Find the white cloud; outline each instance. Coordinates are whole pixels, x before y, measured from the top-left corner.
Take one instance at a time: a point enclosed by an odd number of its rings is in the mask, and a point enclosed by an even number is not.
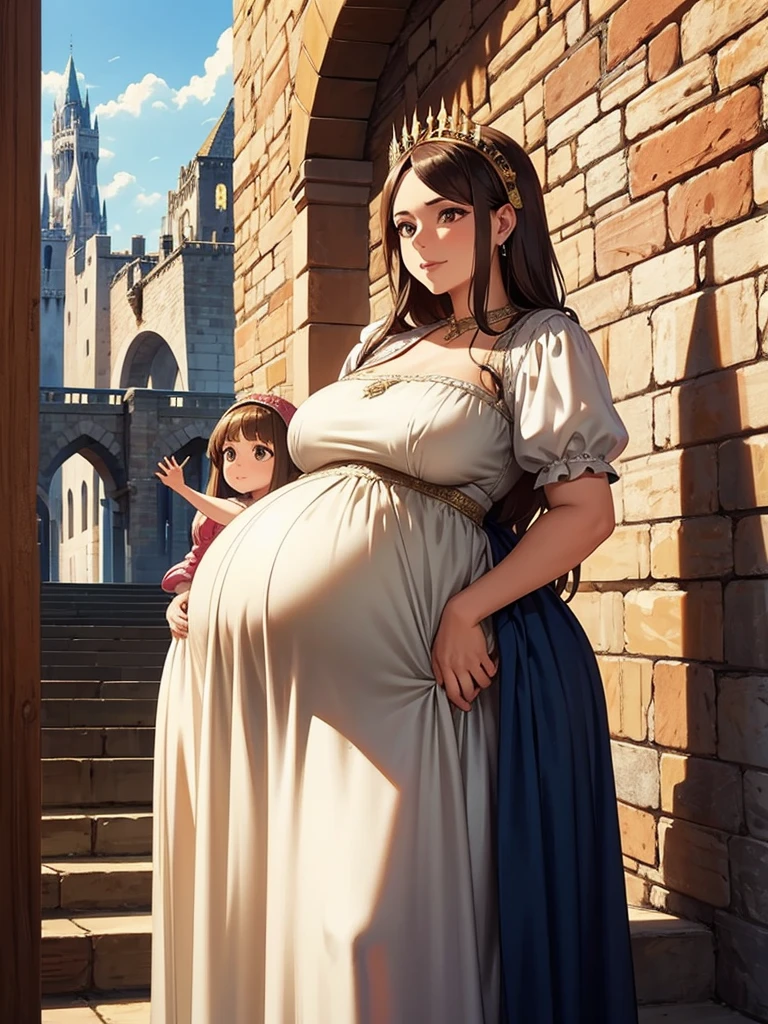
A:
[[[42,151],[43,155],[48,156],[52,156],[52,139],[47,139],[42,141]]]
[[[169,110],[168,104],[161,96],[171,100],[179,110],[191,99],[196,99],[205,105],[214,98],[219,81],[231,71],[233,66],[233,32],[230,26],[219,37],[215,52],[204,60],[204,75],[192,75],[189,82],[178,90],[171,89],[165,79],[153,73],[148,73],[138,82],[130,83],[117,99],[95,106],[94,115],[108,119],[124,112],[138,118],[146,103],[151,103],[152,109]],[[43,73],[43,91],[55,91],[60,87],[64,76],[56,72]]]
[[[137,207],[143,209],[151,207],[155,205],[163,199],[162,193],[156,192],[149,194],[141,192],[136,197],[136,201]]]
[[[204,126],[208,124],[216,122],[219,119],[216,117],[210,117],[212,118],[208,118],[200,123]]]
[[[215,53],[204,61],[205,75],[193,75],[189,83],[177,91],[173,98],[175,105],[180,108],[184,107],[189,100],[194,98],[206,105],[214,97],[219,80],[233,68],[233,31],[230,26],[219,37]]]
[[[136,183],[136,177],[128,172],[122,171],[118,171],[113,177],[112,181],[101,189],[101,197],[104,199],[112,199],[120,192],[130,185]]]
[[[160,157],[158,156],[154,156],[152,157],[151,157],[149,162],[154,162],[160,160]]]
[[[65,73],[53,71],[41,72],[41,88],[43,94],[50,94],[56,96],[62,91],[66,83]],[[77,77],[80,83],[85,81],[85,74],[81,72],[77,72]]]
[[[108,59],[108,63],[111,63],[121,59],[119,55],[113,57]]]
[[[104,160],[112,159],[115,155],[115,153],[107,148],[100,147],[99,152],[99,157]]]
[[[120,224],[117,224],[113,225],[111,230],[113,233],[117,233],[122,231],[122,227]]]
[[[165,80],[152,73],[147,73],[140,82],[129,84],[116,100],[111,100],[104,104],[97,105],[93,114],[103,117],[113,117],[121,113],[128,113],[135,117],[140,115],[143,105],[159,92],[169,89]]]

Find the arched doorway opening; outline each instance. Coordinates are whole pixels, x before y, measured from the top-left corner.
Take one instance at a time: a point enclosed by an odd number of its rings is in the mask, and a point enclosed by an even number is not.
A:
[[[125,547],[125,473],[119,462],[104,444],[84,432],[72,439],[62,438],[55,455],[46,466],[40,468],[38,494],[66,496],[55,531],[48,527],[49,546],[47,575],[42,573],[42,579],[52,579],[51,566],[56,563],[56,577],[63,582],[124,582],[126,573]],[[57,522],[48,510],[48,523]],[[41,548],[41,574],[43,567],[43,552]],[[37,512],[40,519],[40,498]]]
[[[158,481],[158,520],[160,535],[160,545],[169,566],[179,563],[189,551],[191,546],[191,528],[196,510],[185,500]],[[207,439],[202,437],[194,437],[172,454],[180,464],[189,457],[184,469],[185,482],[193,489],[204,492],[208,482],[209,462],[206,455]]]
[[[158,333],[151,331],[145,331],[138,334],[131,343],[125,357],[119,379],[119,388],[135,387],[165,390],[183,389],[182,375],[175,356],[168,342]]]

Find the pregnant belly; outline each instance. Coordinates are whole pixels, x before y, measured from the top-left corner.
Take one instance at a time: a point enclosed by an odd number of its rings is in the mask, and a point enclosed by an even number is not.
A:
[[[486,536],[466,516],[440,501],[405,487],[345,475],[307,476],[266,497],[238,517],[215,541],[199,565],[190,597],[190,634],[202,639],[213,629],[220,641],[237,636],[255,650],[278,642],[327,656],[330,648],[349,657],[365,655],[375,644],[387,660],[394,658],[412,672],[429,672],[429,649],[445,602],[487,568]]]

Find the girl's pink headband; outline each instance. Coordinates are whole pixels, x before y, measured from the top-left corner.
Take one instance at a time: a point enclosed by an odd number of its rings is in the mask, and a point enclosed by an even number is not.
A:
[[[297,410],[294,405],[282,397],[272,394],[265,394],[255,393],[241,398],[231,406],[228,412],[241,406],[247,404],[252,404],[264,406],[273,409],[280,417],[287,427]]]

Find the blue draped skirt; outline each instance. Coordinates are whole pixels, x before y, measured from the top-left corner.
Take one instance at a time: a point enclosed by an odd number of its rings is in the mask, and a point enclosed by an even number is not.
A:
[[[503,994],[502,1024],[637,1024],[637,1013],[615,791],[605,699],[595,656],[577,619],[552,587],[543,587],[499,612],[495,619],[500,661],[500,718],[498,800],[498,862]],[[485,524],[496,564],[514,548],[515,536],[493,523]]]

